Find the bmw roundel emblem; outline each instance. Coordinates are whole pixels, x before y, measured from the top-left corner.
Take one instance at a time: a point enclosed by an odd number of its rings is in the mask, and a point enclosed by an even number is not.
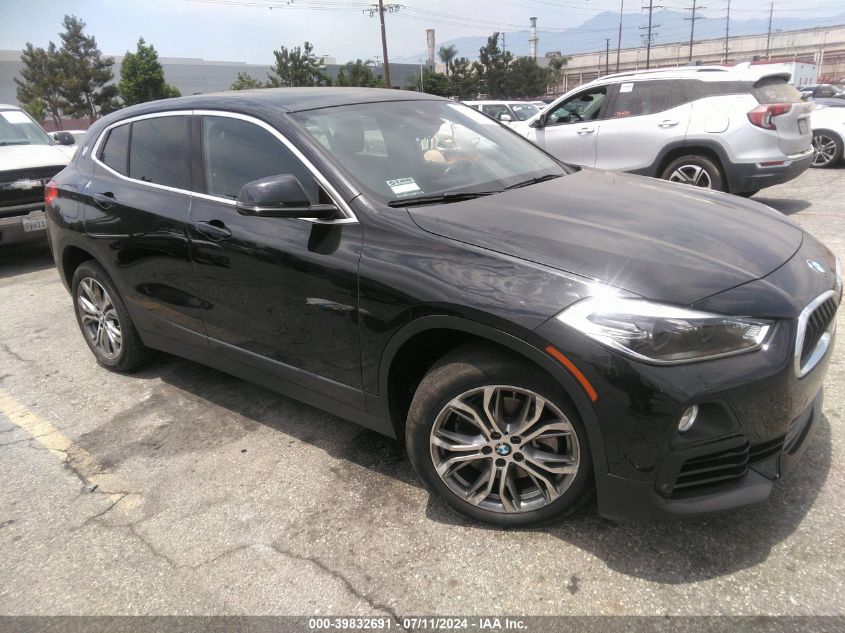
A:
[[[808,259],[807,262],[808,265],[811,269],[820,274],[825,274],[826,272],[825,268],[818,262],[814,260]]]
[[[511,451],[511,447],[507,444],[502,443],[495,446],[495,451],[498,455],[503,456],[507,456]]]

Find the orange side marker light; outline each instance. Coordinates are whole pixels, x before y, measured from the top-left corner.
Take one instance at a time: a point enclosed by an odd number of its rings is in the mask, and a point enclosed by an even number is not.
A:
[[[548,346],[544,349],[547,353],[561,363],[575,378],[581,385],[593,403],[597,400],[597,393],[589,381],[579,369],[561,352],[552,346]]]

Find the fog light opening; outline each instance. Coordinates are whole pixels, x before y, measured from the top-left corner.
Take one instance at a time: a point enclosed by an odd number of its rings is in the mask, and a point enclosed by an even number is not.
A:
[[[698,405],[693,405],[686,410],[681,417],[678,426],[679,433],[685,433],[692,427],[696,420],[699,408]]]

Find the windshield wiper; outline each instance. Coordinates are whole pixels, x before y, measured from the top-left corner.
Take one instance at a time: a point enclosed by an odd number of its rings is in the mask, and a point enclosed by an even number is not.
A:
[[[15,145],[26,145],[30,143],[27,141],[0,141],[0,146]]]
[[[394,200],[387,203],[389,207],[406,207],[430,204],[457,202],[495,194],[500,191],[483,191],[479,192],[464,192],[446,193],[427,195]]]
[[[564,174],[547,174],[542,176],[537,177],[521,182],[509,186],[504,189],[506,190],[510,190],[523,187],[528,186],[549,180],[560,177]]]

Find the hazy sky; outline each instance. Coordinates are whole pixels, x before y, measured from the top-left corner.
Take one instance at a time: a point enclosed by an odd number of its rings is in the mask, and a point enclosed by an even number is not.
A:
[[[333,55],[341,62],[351,58],[373,58],[381,53],[378,18],[365,15],[366,0],[0,0],[0,49],[20,49],[28,42],[44,47],[50,39],[57,42],[63,16],[72,13],[83,20],[105,54],[119,54],[134,48],[139,35],[155,45],[161,57],[201,57],[206,59],[270,64],[274,47],[296,45],[307,39],[313,43],[317,54]],[[399,58],[425,50],[425,28],[436,28],[438,42],[465,35],[484,35],[496,30],[513,31],[527,28],[529,16],[538,16],[540,29],[563,29],[576,26],[603,10],[619,11],[620,0],[405,0],[403,9],[386,16],[389,53]],[[775,14],[784,17],[805,17],[836,14],[845,10],[843,0],[775,0]],[[768,0],[731,0],[731,16],[740,19],[768,17]],[[701,0],[708,8],[701,13],[712,19],[724,18],[727,0]],[[693,0],[654,0],[665,7],[680,10],[691,5]],[[626,12],[639,10],[642,0],[625,0]]]

